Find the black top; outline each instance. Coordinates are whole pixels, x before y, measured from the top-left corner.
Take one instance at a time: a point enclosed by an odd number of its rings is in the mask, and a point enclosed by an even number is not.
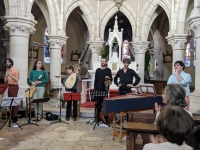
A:
[[[109,76],[111,81],[112,81],[112,76],[111,69],[108,68],[104,69],[98,68],[97,70],[96,68],[95,77],[94,86],[94,90],[105,90],[105,84],[104,86],[105,77],[108,76]]]
[[[128,68],[126,73],[124,73],[123,69],[119,70],[114,78],[114,82],[117,86],[119,86],[117,85],[121,83],[123,85],[129,84],[133,84],[133,86],[136,86],[140,81],[141,80],[137,73],[132,69]],[[133,82],[133,77],[137,78],[136,79],[134,83]],[[120,80],[119,83],[118,82],[117,80],[119,76]]]

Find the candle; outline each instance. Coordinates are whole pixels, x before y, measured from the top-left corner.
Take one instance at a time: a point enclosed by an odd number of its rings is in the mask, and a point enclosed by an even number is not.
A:
[[[155,61],[154,71],[156,71],[156,58]]]

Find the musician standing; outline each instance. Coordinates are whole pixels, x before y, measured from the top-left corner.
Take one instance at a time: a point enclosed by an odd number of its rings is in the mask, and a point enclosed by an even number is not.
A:
[[[106,58],[102,58],[101,61],[101,68],[96,69],[95,76],[94,86],[94,90],[103,90],[104,92],[105,88],[105,84],[104,83],[106,79],[110,79],[108,80],[112,81],[112,76],[111,69],[109,68],[107,68],[107,62]]]
[[[78,82],[82,81],[81,80],[80,74],[79,76],[78,73],[78,69],[76,72],[77,76],[77,80],[73,88],[69,89],[66,87],[66,91],[77,92],[78,86]],[[66,112],[66,120],[69,121],[70,119],[71,114],[71,110],[72,100],[71,101],[67,101]],[[65,82],[69,76],[73,73],[74,69],[73,66],[69,65],[71,66],[66,67],[66,69],[67,75],[63,81],[65,85]],[[77,100],[73,101],[73,121],[76,121],[77,119],[77,101],[75,101]]]
[[[132,92],[131,87],[133,87],[137,85],[140,81],[141,80],[137,73],[132,69],[128,68],[131,62],[132,61],[128,58],[124,58],[126,59],[123,59],[124,68],[123,68],[117,72],[116,76],[114,78],[114,83],[119,87],[118,92],[119,90],[119,95],[123,95],[129,93],[131,93]],[[135,79],[136,79],[134,83],[133,82],[133,77],[135,77]],[[118,83],[118,79],[119,77],[120,81]]]
[[[48,75],[43,65],[41,60],[36,60],[38,61],[35,61],[33,68],[30,73],[29,82],[32,86],[36,86],[36,90],[33,95],[33,99],[42,98],[43,98],[45,90],[45,86],[48,81]],[[41,119],[43,103],[39,103],[38,106],[35,102],[34,106],[35,116],[33,119],[33,121],[40,121]],[[40,77],[42,78],[39,78]]]
[[[8,93],[8,97],[17,97],[19,88],[18,83],[19,78],[20,76],[19,71],[15,68],[13,66],[14,64],[12,59],[9,58],[4,61],[5,66],[8,68],[5,75],[4,80],[4,82],[9,84]],[[12,106],[12,123],[16,123],[18,120],[18,106]]]

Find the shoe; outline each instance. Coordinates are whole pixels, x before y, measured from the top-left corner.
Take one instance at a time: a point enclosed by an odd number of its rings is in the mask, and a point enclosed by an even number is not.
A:
[[[69,121],[71,119],[68,117],[66,117],[66,121]]]
[[[76,119],[74,116],[73,121],[77,121],[77,117]]]
[[[41,119],[41,117],[39,115],[38,117],[36,116],[31,120],[34,121],[40,121]]]
[[[12,119],[12,123],[16,123],[18,120],[18,118],[17,117],[13,117]]]
[[[17,128],[20,127],[16,124],[11,127]]]

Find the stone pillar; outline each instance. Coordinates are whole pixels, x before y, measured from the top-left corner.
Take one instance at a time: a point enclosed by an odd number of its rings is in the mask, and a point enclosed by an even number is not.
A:
[[[181,34],[183,35],[174,35],[166,37],[167,41],[168,39],[168,45],[169,43],[172,47],[173,54],[172,63],[172,74],[175,70],[174,69],[174,62],[178,61],[179,60],[183,61],[184,63],[185,59],[186,46],[187,40],[187,36],[189,35],[185,34]]]
[[[63,36],[59,36],[49,35],[48,38],[49,36],[50,52],[50,74],[51,84],[52,88],[58,88],[59,86],[59,82],[61,82],[61,80],[60,79],[55,77],[56,76],[62,75],[61,74],[61,51],[62,47],[66,42],[68,38],[69,37]]]
[[[200,79],[200,51],[199,53],[200,47],[200,0],[194,0],[194,8],[191,13],[189,18],[187,20],[188,23],[190,28],[194,31],[196,40],[196,58],[195,75],[195,79],[192,80],[195,80],[195,90],[194,92],[190,94],[190,108],[189,108],[191,112],[194,112],[200,109],[200,85],[199,87]]]
[[[93,63],[94,61],[98,61],[99,57],[101,54],[102,47],[103,43],[103,41],[98,41],[100,42],[90,42],[90,49],[92,54],[90,64],[91,62],[91,68],[89,69],[93,70]]]
[[[145,53],[148,47],[149,42],[137,41],[139,42],[132,42],[132,43],[134,50],[135,54],[135,58],[136,64],[140,65],[138,67],[139,75],[141,79],[141,81],[139,82],[144,83],[144,78],[145,62]]]
[[[9,56],[14,62],[14,67],[18,69],[20,74],[19,85],[19,89],[18,96],[24,96],[25,91],[28,87],[27,80],[29,75],[28,70],[28,59],[29,39],[29,35],[33,33],[35,30],[34,26],[38,22],[30,18],[18,16],[5,16],[3,19],[5,26],[4,24],[4,29],[8,31],[9,31],[10,39],[10,52]]]

